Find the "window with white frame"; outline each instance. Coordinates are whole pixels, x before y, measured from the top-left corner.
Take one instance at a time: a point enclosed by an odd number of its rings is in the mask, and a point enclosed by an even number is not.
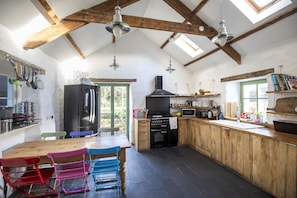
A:
[[[175,38],[174,44],[176,45],[184,51],[193,58],[194,57],[204,52],[203,51],[203,50],[191,40],[183,34],[181,34],[176,40]]]
[[[290,0],[231,0],[231,1],[248,19],[254,24],[273,14],[291,4],[293,2]]]

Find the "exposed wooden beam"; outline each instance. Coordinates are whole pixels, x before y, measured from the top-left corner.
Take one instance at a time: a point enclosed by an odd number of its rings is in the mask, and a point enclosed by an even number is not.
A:
[[[49,17],[51,21],[56,24],[60,23],[60,21],[56,14],[55,13],[47,2],[47,0],[38,0],[38,1],[42,7],[46,12],[47,13],[42,15],[47,15],[46,18]],[[81,58],[85,59],[85,56],[74,40],[69,33],[65,34],[65,35],[68,40],[77,52],[81,57]]]
[[[128,24],[132,27],[148,29],[167,31],[173,32],[177,31],[177,32],[207,36],[214,36],[217,34],[215,30],[214,29],[209,27],[205,27],[205,29],[203,32],[199,31],[199,25],[187,24],[180,23],[168,21],[154,19],[134,16],[122,15],[123,21]],[[114,13],[112,12],[101,12],[85,11],[81,11],[79,12],[68,16],[64,19],[65,21],[82,22],[105,23],[112,21]]]
[[[220,50],[220,48],[217,48],[199,57],[198,58],[191,61],[183,65],[186,66],[187,66],[194,63],[195,62],[196,62],[212,54]]]
[[[202,0],[199,4],[192,12],[194,14],[196,14],[205,4],[208,0]],[[169,43],[170,39],[175,37],[176,36],[178,32],[173,32],[175,33],[172,33],[170,37],[162,44],[160,48],[162,49]],[[184,24],[187,23],[187,20],[183,20],[185,21],[183,22]]]
[[[60,37],[65,35],[69,32],[74,30],[82,26],[83,22],[76,22],[62,21],[58,24],[55,24],[41,31],[36,33],[26,40],[23,46],[24,49],[33,49],[47,43],[52,41]]]
[[[109,78],[90,78],[91,81],[96,83],[97,82],[137,82],[137,79],[123,79],[119,78],[115,79]]]
[[[69,21],[61,21],[60,24],[52,24],[49,28],[45,28],[45,29],[30,36],[25,42],[23,46],[24,49],[33,49],[40,46],[44,44],[52,41],[71,32],[72,31],[77,29],[87,24],[89,22],[85,21],[75,21],[77,22]],[[114,0],[109,0],[102,3],[92,7],[86,10],[87,11],[108,11],[113,12],[114,8],[117,4],[118,3]],[[120,5],[122,8],[127,6],[140,0],[121,0]],[[48,13],[51,15],[52,17],[52,13]],[[41,0],[44,1],[46,0]]]
[[[274,68],[270,68],[272,69],[268,69],[254,72],[248,73],[243,74],[229,77],[223,78],[221,78],[221,82],[227,82],[237,80],[247,79],[250,78],[259,77],[272,73],[274,73]]]
[[[194,13],[186,6],[179,0],[163,0],[181,15],[188,21],[193,24],[197,24],[200,26],[208,27],[210,28],[203,20]],[[216,45],[221,49],[238,64],[241,64],[241,55],[233,48],[229,45],[222,46]],[[212,35],[206,35],[210,40],[215,36]],[[217,35],[217,32],[214,28],[212,28],[216,33],[215,35]]]
[[[291,10],[274,18],[263,24],[243,34],[233,39],[229,42],[228,43],[229,45],[236,42],[249,36],[254,33],[259,31],[269,26],[286,18],[287,17],[292,15],[296,13],[297,11],[297,7],[296,7]]]

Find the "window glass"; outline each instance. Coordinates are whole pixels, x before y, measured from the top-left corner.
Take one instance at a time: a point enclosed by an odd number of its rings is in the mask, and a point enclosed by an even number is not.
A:
[[[245,82],[240,83],[241,90],[241,94],[242,112],[244,112],[251,116],[250,117],[251,121],[264,122],[266,122],[266,111],[268,104],[268,100],[266,90],[267,92],[268,85],[266,79],[262,79],[264,80],[257,80]]]

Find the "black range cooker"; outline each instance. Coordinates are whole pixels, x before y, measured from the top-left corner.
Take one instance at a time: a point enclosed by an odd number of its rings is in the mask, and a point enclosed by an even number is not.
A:
[[[178,130],[177,128],[173,129],[170,128],[170,120],[169,122],[170,117],[164,117],[159,115],[157,116],[152,116],[150,124],[150,137],[151,143],[150,141],[151,147],[151,148],[155,148],[166,147],[175,146],[177,145],[178,137]]]

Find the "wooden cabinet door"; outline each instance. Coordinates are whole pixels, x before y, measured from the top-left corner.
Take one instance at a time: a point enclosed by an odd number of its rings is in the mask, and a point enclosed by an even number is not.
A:
[[[178,145],[187,145],[188,143],[188,120],[186,119],[178,119]]]
[[[214,125],[210,125],[210,137],[209,148],[211,155],[211,157],[215,160],[220,163],[222,160],[222,134],[221,127],[219,126]]]
[[[283,198],[296,198],[297,196],[297,189],[296,191],[297,185],[297,146],[294,144],[292,144],[284,142],[279,142],[278,156],[277,165],[277,182],[276,197]]]
[[[196,137],[197,125],[197,121],[193,120],[188,120],[188,142],[191,147],[195,149],[196,143]]]
[[[274,195],[276,195],[277,174],[278,165],[278,155],[277,155],[279,147],[278,144],[279,142],[271,139],[260,136],[252,135],[253,155],[252,154],[253,159],[252,180],[252,181],[265,190],[269,192]]]
[[[197,122],[197,128],[198,130],[196,132],[196,146],[197,150],[203,154],[207,155],[207,156],[211,157],[210,149],[211,139],[210,141],[211,136],[210,129],[210,125],[203,122]]]
[[[241,131],[224,127],[222,127],[222,163],[226,166],[232,169],[248,179],[251,179],[252,175],[252,152],[251,154],[252,148],[252,143],[249,134]]]

